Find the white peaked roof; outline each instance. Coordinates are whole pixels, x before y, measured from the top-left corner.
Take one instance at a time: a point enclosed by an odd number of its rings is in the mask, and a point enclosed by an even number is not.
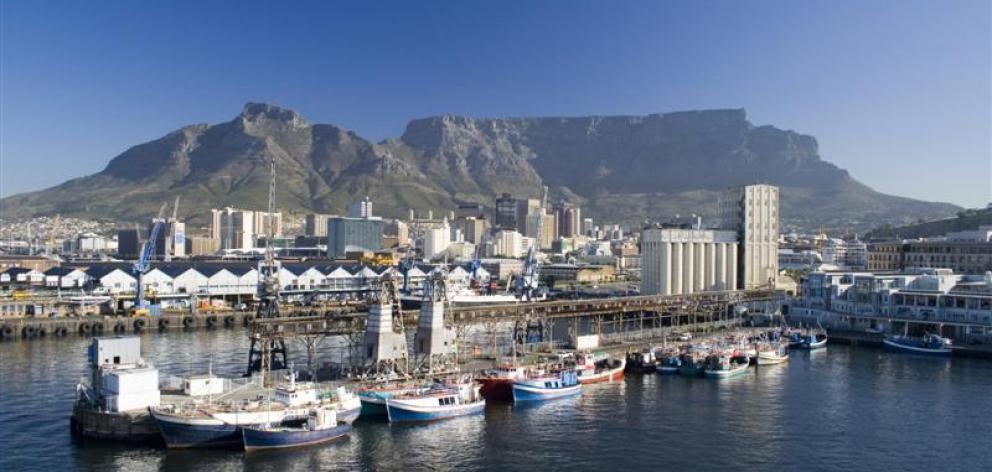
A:
[[[354,276],[342,266],[337,266],[325,275],[329,278],[350,278]]]

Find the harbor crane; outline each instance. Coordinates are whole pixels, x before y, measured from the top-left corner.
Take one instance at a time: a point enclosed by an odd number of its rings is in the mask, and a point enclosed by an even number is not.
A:
[[[281,267],[275,256],[273,241],[275,236],[274,226],[276,178],[275,162],[273,158],[270,162],[270,176],[267,215],[266,242],[264,259],[259,265],[259,280],[257,288],[258,307],[256,315],[259,319],[279,317],[280,312],[279,305],[280,288],[279,275]],[[287,367],[287,357],[284,339],[264,339],[257,333],[250,333],[249,365],[246,375],[250,375],[255,372],[260,372],[264,380],[265,375],[272,370],[279,370]]]
[[[148,239],[143,246],[138,260],[133,266],[132,270],[135,274],[137,280],[134,310],[135,315],[143,314],[147,310],[144,295],[143,276],[150,270],[150,259],[152,258],[156,243],[164,221],[163,216],[168,204],[163,202],[157,216],[153,221],[153,226]]]
[[[173,231],[176,231],[177,216],[178,210],[178,206],[182,195],[177,195],[174,203],[172,215],[169,221],[173,226],[172,227]],[[175,248],[170,252],[166,246],[164,257],[165,262],[171,261],[172,257],[172,253],[175,252]],[[175,235],[172,244],[176,244]]]
[[[534,246],[531,246],[528,251],[522,272],[516,279],[515,287],[519,298],[523,301],[531,301],[539,287],[538,268],[538,264],[535,254]]]

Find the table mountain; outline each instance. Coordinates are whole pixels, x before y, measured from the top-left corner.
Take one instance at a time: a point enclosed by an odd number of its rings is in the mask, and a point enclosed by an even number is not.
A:
[[[715,209],[715,192],[728,186],[759,182],[782,186],[782,215],[786,227],[813,228],[823,225],[861,228],[948,216],[959,208],[949,204],[926,202],[878,193],[820,157],[814,137],[768,126],[753,126],[741,109],[693,111],[640,116],[480,119],[446,115],[410,121],[401,137],[373,143],[348,130],[329,124],[310,124],[296,112],[268,104],[248,103],[234,120],[216,125],[191,125],[132,148],[112,159],[103,171],[44,190],[8,197],[3,204],[14,217],[50,214],[111,218],[132,222],[152,215],[162,203],[182,194],[181,215],[203,223],[210,208],[226,206],[265,208],[269,159],[275,159],[278,171],[278,206],[289,211],[342,212],[348,203],[368,194],[376,201],[378,214],[401,217],[409,209],[449,209],[458,201],[491,203],[495,195],[506,191],[518,196],[539,196],[542,185],[550,186],[553,198],[566,198],[584,206],[586,214],[600,221],[633,223],[691,213],[713,216]]]

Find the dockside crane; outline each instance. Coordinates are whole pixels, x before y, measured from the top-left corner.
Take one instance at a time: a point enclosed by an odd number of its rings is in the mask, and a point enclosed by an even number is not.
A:
[[[135,302],[133,314],[137,315],[142,314],[147,310],[144,295],[143,275],[150,270],[150,261],[152,257],[158,237],[164,222],[164,213],[167,207],[167,203],[163,203],[159,211],[157,216],[153,221],[153,226],[148,239],[143,246],[138,261],[133,265],[132,270],[135,274],[137,281]]]
[[[279,293],[280,289],[279,274],[281,267],[275,256],[273,241],[275,236],[274,225],[276,178],[275,162],[273,158],[270,162],[270,176],[267,215],[265,258],[259,265],[259,280],[257,288],[258,309],[256,315],[258,319],[269,318],[275,318],[279,316]],[[255,372],[260,372],[264,383],[266,374],[270,371],[284,369],[287,365],[287,356],[285,342],[281,337],[266,337],[252,330],[250,334],[249,363],[246,376],[250,376]]]
[[[169,221],[172,225],[173,232],[175,231],[177,219],[178,207],[181,197],[181,195],[177,195],[174,203],[172,215]],[[167,262],[172,260],[172,254],[175,250],[170,251],[168,247],[165,248],[164,260]],[[172,244],[175,245],[175,239],[173,235],[173,240]]]

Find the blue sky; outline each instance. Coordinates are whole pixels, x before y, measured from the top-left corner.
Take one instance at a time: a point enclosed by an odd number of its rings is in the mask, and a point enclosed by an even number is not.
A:
[[[818,137],[822,157],[849,170],[856,178],[884,192],[975,207],[992,201],[992,100],[990,96],[992,8],[989,1],[821,1],[587,2],[583,1],[321,2],[42,2],[7,0],[0,2],[1,193],[5,195],[42,188],[101,170],[111,158],[129,147],[190,123],[227,121],[248,101],[267,101],[296,109],[312,122],[333,122],[374,140],[399,135],[408,119],[443,113],[488,116],[639,114],[702,108],[747,108],[752,122],[796,130]]]

